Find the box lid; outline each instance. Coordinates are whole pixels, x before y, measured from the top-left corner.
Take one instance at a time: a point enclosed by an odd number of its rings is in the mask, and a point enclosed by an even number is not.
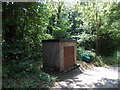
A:
[[[47,42],[76,42],[76,40],[66,39],[49,39],[47,40],[42,40],[42,43]]]

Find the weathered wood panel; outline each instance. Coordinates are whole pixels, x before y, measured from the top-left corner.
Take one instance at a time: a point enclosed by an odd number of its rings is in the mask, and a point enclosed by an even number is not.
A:
[[[60,46],[61,46],[61,52],[60,52],[60,56],[61,58],[60,58],[60,62],[61,64],[60,67],[61,67],[61,71],[63,71],[67,69],[76,63],[76,42],[74,41],[74,42],[67,42],[67,41],[66,42],[61,42]],[[74,47],[74,49],[71,52],[70,49],[67,50],[65,52],[64,49],[65,47]],[[68,57],[65,58],[64,56],[68,55]],[[65,54],[65,55],[64,54]]]
[[[43,56],[44,66],[50,68],[59,68],[60,66],[60,47],[58,42],[53,42],[55,43],[49,42],[50,43],[47,42],[45,43],[43,43]]]
[[[64,48],[64,69],[68,68],[73,65],[75,64],[75,60],[74,56],[75,58],[74,53],[74,46],[67,46],[65,47]]]

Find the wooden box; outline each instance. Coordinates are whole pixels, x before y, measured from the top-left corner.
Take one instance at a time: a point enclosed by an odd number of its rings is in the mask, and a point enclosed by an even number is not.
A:
[[[64,71],[76,65],[76,41],[74,40],[56,39],[52,39],[54,40],[44,40],[42,41],[43,45],[43,67],[44,69],[53,70]]]

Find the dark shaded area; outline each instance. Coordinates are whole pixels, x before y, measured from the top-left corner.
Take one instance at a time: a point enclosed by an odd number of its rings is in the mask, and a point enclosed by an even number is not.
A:
[[[105,33],[107,34],[102,34],[98,37],[100,37],[99,42],[99,49],[98,53],[103,56],[109,56],[113,55],[114,51],[117,49],[118,49],[119,44],[118,43],[118,38],[115,38],[114,36],[114,38],[110,36],[112,34],[110,33]]]
[[[66,72],[54,72],[50,71],[52,72],[48,71],[46,72],[50,74],[58,77],[58,81],[62,81],[70,78],[74,78],[76,76],[83,73],[82,72],[78,67],[75,68],[70,70]]]
[[[98,88],[118,88],[118,84],[115,83],[118,83],[118,80],[114,79],[102,78],[98,83],[94,83],[95,87]],[[106,82],[103,84],[100,82],[102,81]]]

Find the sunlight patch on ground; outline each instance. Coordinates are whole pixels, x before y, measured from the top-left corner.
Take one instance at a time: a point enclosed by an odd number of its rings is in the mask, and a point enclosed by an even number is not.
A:
[[[96,67],[92,69],[86,70],[84,72],[72,77],[68,77],[68,78],[60,82],[56,82],[53,88],[118,88],[118,70],[117,66],[115,67]],[[78,73],[77,70],[76,72]],[[75,72],[74,73],[75,75]]]

